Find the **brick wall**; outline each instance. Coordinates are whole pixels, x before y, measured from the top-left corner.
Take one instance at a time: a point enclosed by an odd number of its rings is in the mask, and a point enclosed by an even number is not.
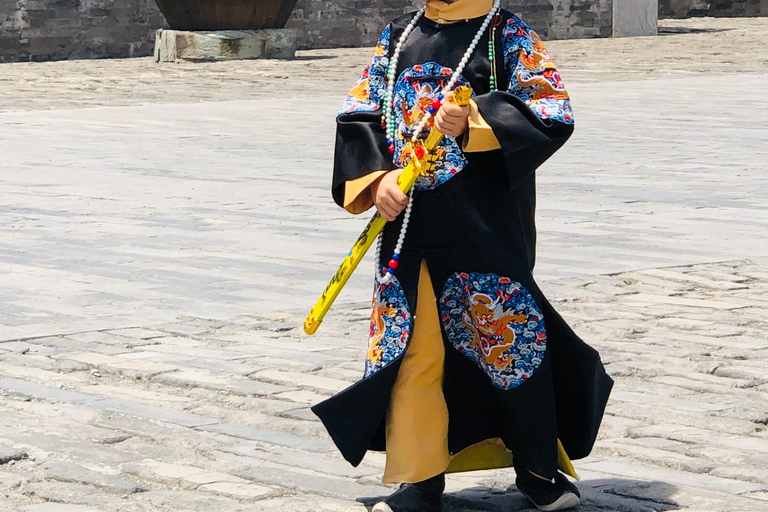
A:
[[[0,0],[0,61],[35,60],[50,60],[70,58],[125,57],[152,54],[154,41],[154,31],[165,23],[153,0]]]
[[[0,0],[0,62],[14,61],[143,56],[152,54],[156,29],[166,25],[153,0]],[[386,22],[418,5],[418,0],[300,0],[288,25],[301,30],[301,48],[373,45]],[[607,37],[611,35],[613,0],[503,0],[504,6],[521,15],[544,37],[551,39],[577,37]]]
[[[682,18],[693,16],[747,17],[768,16],[768,0],[660,0],[659,17]]]
[[[382,28],[392,19],[419,6],[421,1],[379,0],[354,1],[350,0],[300,0],[287,26],[298,28],[302,32],[301,47],[365,46],[374,44]],[[612,0],[501,0],[504,7],[520,15],[544,37],[551,39],[593,37],[610,37],[612,32]]]

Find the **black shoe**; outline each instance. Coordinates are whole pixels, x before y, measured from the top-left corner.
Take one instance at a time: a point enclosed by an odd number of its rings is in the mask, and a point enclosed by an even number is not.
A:
[[[444,473],[440,475],[418,483],[412,484],[402,484],[398,491],[382,501],[379,502],[373,507],[371,512],[442,512],[442,495],[445,488],[445,478]]]
[[[580,503],[580,499],[581,495],[576,486],[567,479],[564,474],[558,473],[554,482],[545,480],[532,474],[529,471],[523,470],[518,472],[516,483],[518,490],[532,502],[540,510],[546,512],[558,511],[577,507]]]

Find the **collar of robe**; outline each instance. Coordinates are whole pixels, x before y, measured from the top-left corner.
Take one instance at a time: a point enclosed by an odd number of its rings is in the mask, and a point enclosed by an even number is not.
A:
[[[458,0],[452,3],[448,3],[438,0],[428,0],[425,13],[425,17],[439,24],[445,24],[477,18],[487,15],[490,11],[494,3],[494,0]]]

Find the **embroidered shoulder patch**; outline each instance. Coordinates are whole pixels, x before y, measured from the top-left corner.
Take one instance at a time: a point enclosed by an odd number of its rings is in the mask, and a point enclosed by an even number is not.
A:
[[[575,123],[570,98],[553,61],[539,35],[516,15],[509,19],[502,32],[502,38],[504,49],[505,66],[509,79],[508,92],[524,100],[535,114],[542,119],[550,119],[569,124]]]
[[[495,274],[465,273],[455,273],[446,281],[440,301],[441,320],[449,340],[457,350],[477,364],[486,374],[497,388],[507,390],[516,388],[529,379],[541,364],[546,350],[547,338],[543,316],[533,297],[521,284]]]
[[[361,76],[349,92],[338,114],[358,112],[374,112],[380,109],[386,94],[387,85],[386,80],[386,75],[389,63],[390,26],[388,25],[381,34],[370,65],[364,69]]]
[[[388,285],[376,283],[373,300],[368,351],[366,361],[365,377],[369,377],[389,364],[402,354],[405,349],[412,330],[412,321],[405,294],[398,280],[394,277]]]

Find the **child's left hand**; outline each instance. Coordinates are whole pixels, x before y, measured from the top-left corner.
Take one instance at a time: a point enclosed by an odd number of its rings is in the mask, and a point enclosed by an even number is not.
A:
[[[435,127],[441,132],[446,135],[457,137],[463,134],[468,128],[468,119],[470,112],[470,105],[460,106],[450,103],[450,95],[448,95],[435,116]]]

